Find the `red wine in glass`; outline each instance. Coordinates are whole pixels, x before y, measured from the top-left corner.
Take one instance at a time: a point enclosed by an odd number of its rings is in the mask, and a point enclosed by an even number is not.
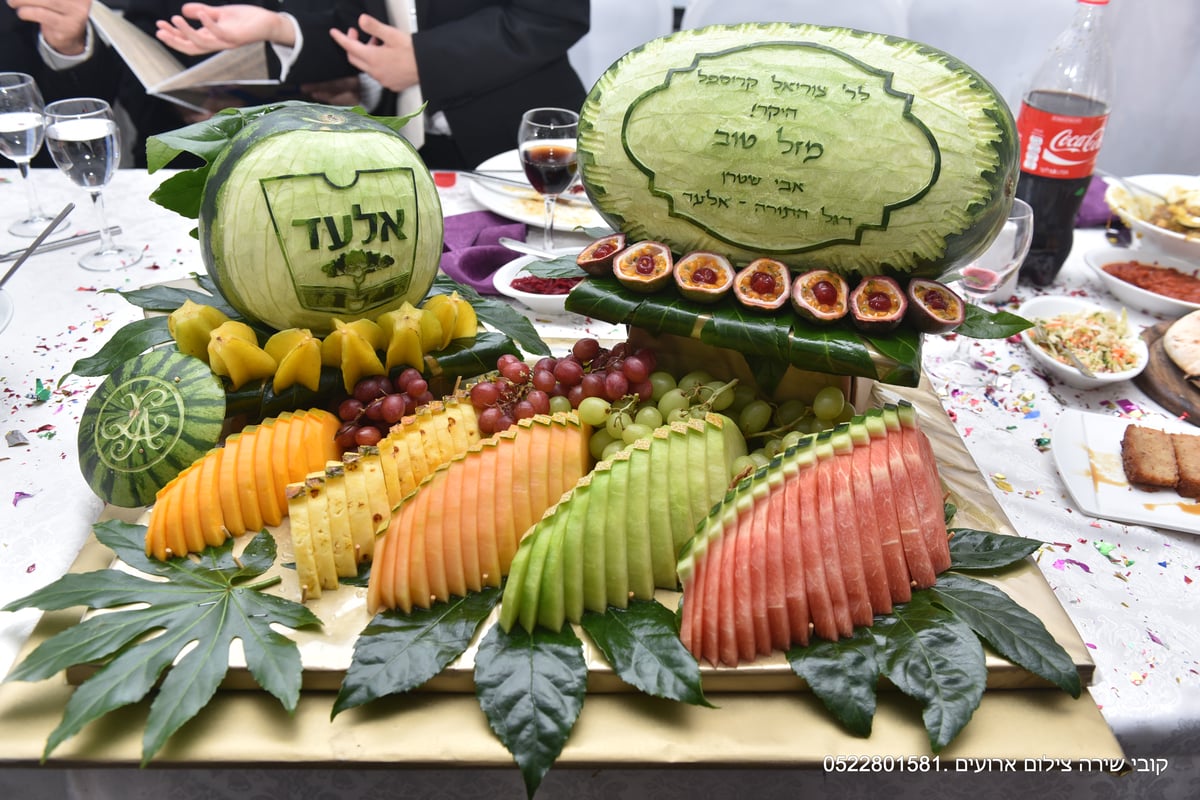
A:
[[[561,144],[538,144],[527,147],[521,151],[521,161],[526,176],[533,188],[540,194],[560,194],[570,187],[575,179],[577,171],[577,159],[575,147]]]

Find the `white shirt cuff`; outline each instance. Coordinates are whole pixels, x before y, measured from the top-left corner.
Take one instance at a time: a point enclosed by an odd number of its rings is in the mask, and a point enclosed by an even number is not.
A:
[[[292,14],[285,12],[278,12],[292,25],[295,41],[293,46],[288,46],[272,43],[271,46],[281,65],[279,80],[281,83],[286,81],[288,73],[298,58],[303,46],[303,36],[298,22]]]
[[[39,32],[38,39],[38,49],[44,63],[54,71],[62,71],[79,65],[90,59],[94,50],[92,26],[90,22],[86,25],[84,50],[80,54],[70,55],[60,53],[52,48]]]

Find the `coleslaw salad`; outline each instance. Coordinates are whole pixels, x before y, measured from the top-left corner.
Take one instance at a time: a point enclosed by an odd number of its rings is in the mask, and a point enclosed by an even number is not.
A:
[[[1139,365],[1139,354],[1132,340],[1126,311],[1123,307],[1119,313],[1101,309],[1064,313],[1036,320],[1038,334],[1031,338],[1037,346],[1060,363],[1074,367],[1077,360],[1094,373],[1121,373]]]

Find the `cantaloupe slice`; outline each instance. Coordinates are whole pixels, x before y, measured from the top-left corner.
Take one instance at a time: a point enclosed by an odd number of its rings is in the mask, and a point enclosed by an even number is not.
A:
[[[570,450],[586,455],[590,430],[572,413],[533,417],[474,446],[433,471],[397,509],[378,546],[386,548],[391,564],[385,569],[372,569],[367,596],[369,613],[393,606],[407,613],[414,607],[428,608],[432,602],[449,600],[449,583],[445,574],[447,541],[457,534],[462,552],[475,551],[472,557],[460,556],[464,568],[462,585],[497,585],[507,575],[519,538],[546,509],[535,509],[528,497],[517,503],[512,499],[516,485],[528,487],[533,479],[547,486],[545,497],[559,497],[583,476],[587,462],[585,455],[573,455],[569,462],[581,465],[577,473],[560,469],[552,472],[545,457],[557,426],[571,431]],[[464,503],[475,503],[473,541],[458,506]],[[466,567],[474,560],[480,573],[467,575]]]
[[[302,480],[307,473],[338,454],[334,436],[339,425],[337,417],[322,410],[286,414],[228,436],[223,447],[213,449],[179,475],[184,479],[171,481],[159,491],[146,533],[146,553],[165,559],[169,538],[177,545],[183,540],[184,550],[171,547],[171,555],[178,556],[222,543],[228,535],[239,535],[281,522],[288,500],[285,492],[287,483]],[[167,514],[158,512],[158,505],[169,494],[178,494],[176,522],[169,522]],[[167,529],[176,524],[184,526],[177,531]],[[312,460],[319,457],[319,464],[312,465]]]
[[[908,580],[895,581],[882,551],[891,540],[906,557],[909,549],[918,549],[914,560],[932,564],[930,553],[945,543],[944,522],[918,523],[914,486],[923,486],[922,498],[940,500],[941,487],[931,449],[927,452],[915,435],[909,444],[907,460],[901,446],[916,430],[915,414],[906,414],[903,422],[888,424],[887,416],[900,420],[901,412],[897,407],[841,425],[832,432],[804,438],[775,461],[740,482],[700,526],[680,557],[679,572],[683,585],[681,640],[698,659],[733,667],[768,650],[785,650],[808,641],[810,613],[813,635],[831,639],[852,635],[856,624],[871,624],[874,615],[911,595]],[[838,519],[869,505],[880,536],[871,538],[858,525],[846,525]],[[770,609],[778,607],[781,593],[787,618],[773,621]],[[853,611],[855,603],[866,603],[873,616],[862,623],[862,611]],[[877,501],[884,492],[894,497],[891,505]],[[937,579],[924,583],[915,577],[915,586],[925,588]],[[773,560],[782,562],[783,569],[772,569]],[[786,627],[788,635],[780,642],[780,632]],[[864,543],[876,542],[868,553]]]

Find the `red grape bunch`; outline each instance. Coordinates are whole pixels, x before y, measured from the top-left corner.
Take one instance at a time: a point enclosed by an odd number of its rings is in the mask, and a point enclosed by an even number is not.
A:
[[[376,445],[402,417],[413,414],[417,407],[435,400],[427,382],[419,370],[409,367],[398,373],[394,380],[384,375],[364,377],[358,381],[351,396],[342,401],[337,408],[337,413],[343,424],[336,435],[336,442],[343,452],[355,450],[359,445]]]
[[[487,435],[507,429],[518,420],[535,415],[574,409],[587,397],[599,397],[613,402],[632,395],[646,401],[653,392],[649,378],[656,365],[655,353],[644,348],[631,353],[627,343],[619,343],[606,349],[595,338],[582,338],[575,342],[569,353],[561,357],[543,357],[531,367],[514,355],[502,355],[497,362],[497,372],[470,387],[470,400],[478,412],[481,433]]]

